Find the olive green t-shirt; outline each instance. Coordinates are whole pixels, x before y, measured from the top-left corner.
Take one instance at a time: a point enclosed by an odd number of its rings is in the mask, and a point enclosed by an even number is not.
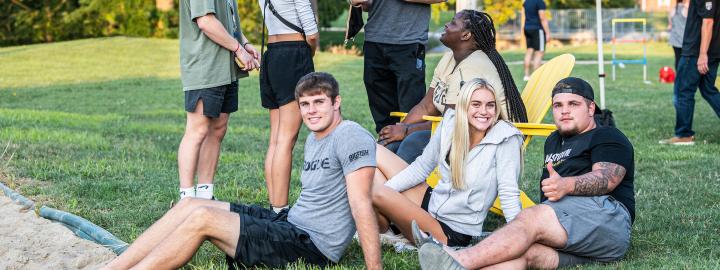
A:
[[[246,77],[247,73],[240,70],[235,63],[233,52],[222,47],[214,42],[200,30],[195,20],[208,14],[213,14],[225,27],[228,32],[240,41],[240,20],[237,14],[237,4],[235,0],[180,0],[180,19],[180,61],[181,77],[184,91],[208,88],[229,84],[242,77]]]

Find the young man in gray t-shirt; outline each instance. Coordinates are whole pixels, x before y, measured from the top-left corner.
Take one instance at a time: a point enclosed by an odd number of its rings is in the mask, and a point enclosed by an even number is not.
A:
[[[303,170],[300,180],[302,184],[300,196],[293,208],[276,213],[266,208],[202,199],[184,199],[135,240],[127,250],[104,268],[109,269],[127,269],[133,267],[145,269],[168,268],[179,268],[189,261],[204,241],[208,240],[228,255],[229,259],[247,267],[258,265],[277,267],[302,259],[306,264],[322,266],[339,261],[357,229],[367,269],[382,269],[378,227],[370,195],[376,165],[374,140],[370,133],[352,121],[344,121],[340,113],[341,100],[336,80],[328,73],[311,73],[301,78],[296,89],[296,94],[305,126],[312,131],[306,140]]]

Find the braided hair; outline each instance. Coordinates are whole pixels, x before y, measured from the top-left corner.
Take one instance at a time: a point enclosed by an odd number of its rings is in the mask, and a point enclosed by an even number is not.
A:
[[[497,70],[503,86],[505,93],[508,115],[510,121],[515,122],[528,122],[526,109],[522,100],[520,94],[507,65],[502,57],[495,48],[496,42],[496,34],[492,18],[487,13],[474,10],[463,10],[462,12],[465,29],[471,32],[476,47],[487,55]]]

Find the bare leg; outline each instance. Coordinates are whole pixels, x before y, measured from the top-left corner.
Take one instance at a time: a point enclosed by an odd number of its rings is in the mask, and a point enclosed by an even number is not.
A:
[[[493,265],[482,268],[482,269],[487,270],[496,269],[500,270],[509,269],[525,269],[529,268],[538,269],[556,269],[559,264],[559,259],[558,252],[553,248],[540,244],[533,244],[520,258]]]
[[[530,48],[529,47],[526,51],[526,53],[524,59],[524,75],[526,76],[530,76],[531,74],[530,68],[534,49]]]
[[[226,211],[229,211],[229,203],[217,201],[189,198],[184,198],[176,205],[165,214],[162,218],[157,221],[134,241],[125,252],[108,264],[105,268],[112,269],[128,269],[136,264],[145,257],[164,239],[174,230],[195,210],[201,207],[212,207]]]
[[[302,121],[300,114],[298,103],[294,101],[279,107],[279,122],[275,152],[273,155],[271,172],[272,188],[268,190],[272,195],[271,205],[277,207],[288,205],[288,201],[289,185],[291,173],[292,153],[294,147],[297,140],[298,134]]]
[[[235,251],[240,232],[240,218],[237,214],[224,209],[220,209],[213,207],[199,207],[192,211],[190,215],[169,235],[164,239],[144,258],[136,265],[131,269],[176,269],[181,267],[187,263],[194,255],[205,240],[209,240],[220,249],[227,254],[234,256]]]
[[[210,119],[210,126],[209,133],[201,145],[199,158],[197,167],[198,183],[203,184],[212,184],[213,182],[216,171],[221,148],[221,144],[226,133],[229,118],[229,114],[225,113],[221,113],[219,118]]]
[[[544,52],[542,51],[535,51],[533,56],[533,60],[532,67],[533,72],[539,68],[541,64],[544,54]]]
[[[270,136],[268,149],[266,154],[264,166],[265,178],[266,183],[270,202],[273,202],[273,192],[270,192],[273,190],[272,169],[272,162],[276,147],[277,143],[277,138],[279,122],[279,109],[269,109],[270,121]]]
[[[398,173],[405,169],[409,165],[405,161],[394,153],[383,146],[378,144],[376,148],[376,155],[377,167],[384,176],[388,179],[392,178],[394,176]]]
[[[181,141],[178,152],[178,168],[181,188],[189,188],[193,186],[194,179],[201,147],[209,132],[210,124],[210,119],[203,115],[203,104],[202,100],[198,100],[195,111],[187,113],[187,119],[185,133]]]
[[[468,269],[475,269],[510,261],[520,258],[527,252],[530,247],[537,243],[550,247],[559,248],[563,247],[567,241],[567,235],[564,229],[558,220],[552,208],[546,205],[541,204],[539,205],[525,209],[512,221],[492,234],[487,238],[478,244],[470,248],[457,251],[448,250],[448,253],[464,267]]]
[[[408,239],[413,240],[411,226],[411,221],[415,220],[423,231],[429,231],[432,236],[443,243],[447,243],[447,239],[438,221],[433,218],[429,213],[421,208],[422,199],[428,186],[426,183],[422,183],[410,189],[400,193],[384,185],[386,180],[382,174],[376,173],[372,190],[373,204],[379,216],[383,218],[383,223],[379,231],[387,230],[387,220],[391,221],[398,226],[403,235]]]

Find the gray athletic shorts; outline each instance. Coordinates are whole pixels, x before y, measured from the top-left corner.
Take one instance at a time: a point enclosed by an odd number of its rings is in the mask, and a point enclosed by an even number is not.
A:
[[[624,205],[612,197],[607,195],[590,197],[582,196],[567,196],[556,202],[547,201],[543,202],[554,210],[561,224],[567,232],[568,239],[565,247],[557,250],[559,254],[559,267],[563,267],[594,262],[610,262],[622,259],[630,245],[631,225],[631,218],[629,212]]]

